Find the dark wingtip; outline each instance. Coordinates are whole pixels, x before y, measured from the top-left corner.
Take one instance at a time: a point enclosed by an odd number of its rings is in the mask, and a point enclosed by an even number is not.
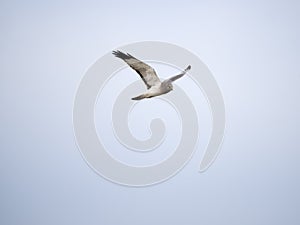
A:
[[[123,59],[128,59],[132,57],[128,54],[126,54],[118,50],[117,51],[113,51],[112,54],[116,57]]]

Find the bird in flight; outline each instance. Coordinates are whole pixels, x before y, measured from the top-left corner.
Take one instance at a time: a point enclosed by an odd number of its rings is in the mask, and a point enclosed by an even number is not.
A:
[[[179,74],[172,77],[163,81],[160,80],[157,75],[154,69],[150,66],[138,59],[127,53],[127,54],[124,53],[120,51],[114,51],[111,53],[117,57],[123,60],[133,69],[138,73],[145,84],[147,88],[146,92],[140,95],[133,98],[131,99],[134,100],[140,100],[146,98],[150,98],[164,94],[165,94],[173,90],[173,87],[172,82],[173,82],[178,79],[185,75],[188,70],[192,69],[190,65],[183,71]]]

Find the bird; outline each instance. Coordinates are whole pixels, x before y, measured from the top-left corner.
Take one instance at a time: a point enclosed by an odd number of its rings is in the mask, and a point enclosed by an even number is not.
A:
[[[180,74],[170,77],[170,78],[163,81],[160,80],[155,71],[152,67],[142,61],[127,53],[127,54],[124,53],[118,50],[114,51],[112,51],[112,54],[116,57],[121,59],[127,63],[130,67],[138,73],[145,84],[147,88],[146,92],[130,99],[135,100],[141,100],[146,98],[150,98],[165,94],[173,90],[173,86],[172,83],[183,76],[191,69],[191,65],[188,65],[185,70],[183,70]]]

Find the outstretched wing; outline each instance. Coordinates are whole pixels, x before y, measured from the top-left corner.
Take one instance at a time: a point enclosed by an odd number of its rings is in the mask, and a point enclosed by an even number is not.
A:
[[[151,67],[145,63],[137,59],[128,53],[126,54],[120,51],[113,51],[112,53],[117,57],[123,60],[133,69],[138,73],[146,85],[148,89],[153,86],[158,84],[161,83],[161,82],[156,74],[155,70]]]
[[[168,79],[169,80],[172,82],[180,78],[185,75],[187,71],[191,69],[191,68],[190,64],[183,72]]]

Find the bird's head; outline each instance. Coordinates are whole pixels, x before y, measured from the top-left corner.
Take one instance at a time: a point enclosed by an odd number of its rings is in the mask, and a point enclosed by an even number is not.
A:
[[[172,91],[173,90],[173,86],[171,81],[167,80],[163,82],[164,89],[168,91]]]

